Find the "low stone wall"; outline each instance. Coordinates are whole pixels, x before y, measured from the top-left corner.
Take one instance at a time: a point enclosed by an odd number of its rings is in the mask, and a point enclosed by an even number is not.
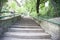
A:
[[[44,30],[52,36],[52,40],[60,40],[60,25],[49,22],[45,21],[40,21],[40,22],[36,20],[35,20]],[[50,19],[48,20],[52,21],[56,23],[60,23],[60,18],[53,18],[55,19]]]
[[[0,19],[0,35],[1,35],[8,30],[9,26],[10,26],[16,22],[16,21],[20,20],[21,16],[18,16],[14,17],[8,17]]]

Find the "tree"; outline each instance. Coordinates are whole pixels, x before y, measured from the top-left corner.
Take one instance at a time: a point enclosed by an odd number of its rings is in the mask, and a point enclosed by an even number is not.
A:
[[[6,4],[4,3],[8,1],[6,0],[0,0],[0,13],[3,5],[4,4]]]
[[[50,0],[50,1],[54,8],[56,18],[58,16],[60,16],[60,0]]]
[[[40,0],[37,0],[36,6],[36,10],[38,14],[39,17],[39,10]]]
[[[8,1],[6,0],[0,0],[0,13],[2,8],[2,6]],[[0,15],[1,17],[1,12]]]

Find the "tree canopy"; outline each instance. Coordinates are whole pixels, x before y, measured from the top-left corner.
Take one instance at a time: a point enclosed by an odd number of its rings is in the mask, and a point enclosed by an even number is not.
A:
[[[21,7],[17,4],[19,3],[16,3],[16,0],[14,2],[8,5],[9,9],[10,11],[10,9],[14,9],[16,12],[21,13],[25,12],[26,11],[30,12],[30,15],[35,16],[33,17],[38,16],[49,18],[58,17],[60,16],[60,0],[25,0],[25,4]],[[0,8],[0,12],[3,5],[6,1],[7,0],[0,0],[0,3],[3,3],[1,4],[0,5],[1,5]]]

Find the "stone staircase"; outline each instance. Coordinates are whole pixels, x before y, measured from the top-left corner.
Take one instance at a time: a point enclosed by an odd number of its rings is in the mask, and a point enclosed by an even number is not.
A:
[[[1,40],[51,40],[51,35],[50,35],[43,30],[40,26],[37,26],[39,25],[35,23],[32,19],[26,18],[22,18],[21,20],[16,23],[12,25],[11,26],[8,30],[8,32],[4,33],[3,39],[2,37]]]

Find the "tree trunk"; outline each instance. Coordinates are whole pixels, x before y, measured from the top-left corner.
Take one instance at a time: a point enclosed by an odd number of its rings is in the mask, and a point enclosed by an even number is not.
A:
[[[39,17],[39,10],[40,0],[37,0],[36,6],[36,10]]]

